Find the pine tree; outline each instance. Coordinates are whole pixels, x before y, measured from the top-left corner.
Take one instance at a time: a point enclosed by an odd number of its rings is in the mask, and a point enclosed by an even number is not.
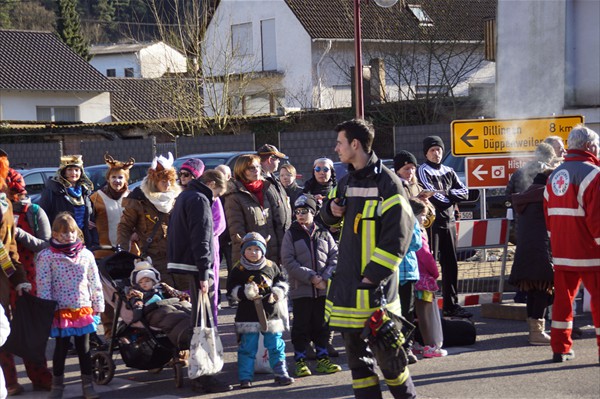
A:
[[[82,33],[79,15],[76,8],[77,0],[56,0],[57,6],[57,15],[56,30],[60,38],[75,52],[85,59],[89,61],[90,57],[89,52],[89,45]]]

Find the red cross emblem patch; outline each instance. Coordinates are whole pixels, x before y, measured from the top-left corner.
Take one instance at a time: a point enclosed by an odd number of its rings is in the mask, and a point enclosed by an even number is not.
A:
[[[563,196],[567,192],[570,182],[569,175],[568,171],[563,169],[555,173],[552,179],[551,184],[553,193],[557,196]]]

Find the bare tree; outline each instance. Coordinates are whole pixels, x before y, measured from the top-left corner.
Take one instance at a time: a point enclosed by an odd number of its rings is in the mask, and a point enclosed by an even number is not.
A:
[[[385,66],[385,77],[379,91],[384,95],[377,99],[381,103],[411,101],[412,109],[417,110],[420,122],[425,124],[439,120],[440,115],[457,106],[457,102],[463,99],[468,93],[468,85],[481,70],[489,64],[484,60],[483,19],[481,19],[481,31],[480,38],[474,40],[473,35],[463,30],[474,29],[474,24],[460,24],[450,18],[439,18],[436,20],[420,21],[416,27],[406,28],[402,39],[381,41],[371,40],[363,40],[363,64],[368,65],[370,59],[381,59]],[[354,65],[354,58],[339,57],[340,52],[332,51],[328,61],[339,68],[339,72],[349,83],[353,81],[349,68]],[[390,37],[390,23],[383,18],[376,23],[378,34],[381,38]],[[382,116],[392,122],[401,122],[405,117],[399,108]],[[450,0],[438,0],[435,5],[441,10],[448,10],[456,5]],[[389,106],[375,108],[390,110]],[[346,15],[351,11],[345,10]],[[350,51],[346,46],[345,51]]]
[[[238,129],[240,120],[239,115],[248,110],[245,106],[249,92],[254,96],[263,95],[272,102],[276,94],[269,83],[260,73],[256,73],[260,60],[254,55],[246,56],[240,43],[236,42],[231,31],[226,35],[207,35],[210,19],[214,17],[214,2],[197,0],[193,1],[169,1],[147,0],[157,22],[157,29],[162,40],[181,51],[188,60],[188,72],[184,74],[172,74],[168,80],[173,101],[177,104],[178,128],[193,135],[199,133],[199,129],[210,132],[229,130],[234,132]],[[218,21],[223,24],[229,21]]]

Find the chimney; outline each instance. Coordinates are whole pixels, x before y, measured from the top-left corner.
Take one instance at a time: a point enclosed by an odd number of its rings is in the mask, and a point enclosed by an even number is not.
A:
[[[380,104],[384,102],[385,98],[386,86],[385,73],[384,62],[382,58],[374,58],[369,61],[371,71],[370,90],[370,98],[372,104]]]

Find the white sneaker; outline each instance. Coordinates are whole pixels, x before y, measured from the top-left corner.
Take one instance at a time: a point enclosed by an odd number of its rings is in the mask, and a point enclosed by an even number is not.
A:
[[[446,357],[448,353],[445,349],[439,348],[436,346],[425,346],[424,349],[423,357],[427,358],[442,357]]]

